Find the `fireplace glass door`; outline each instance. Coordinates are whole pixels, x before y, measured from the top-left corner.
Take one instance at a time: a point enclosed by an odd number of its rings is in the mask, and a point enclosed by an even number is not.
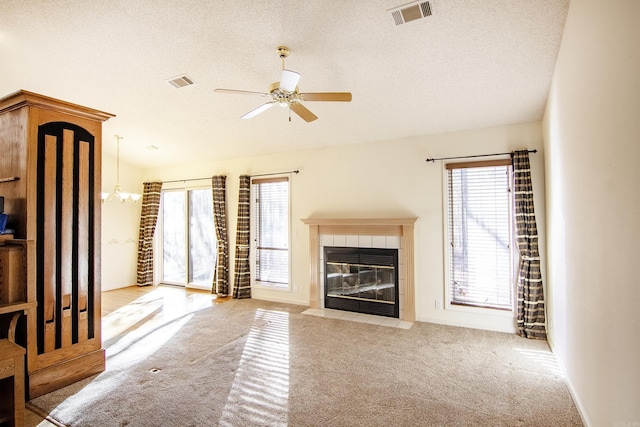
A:
[[[325,247],[325,307],[399,318],[398,301],[397,258],[397,250],[391,249]]]

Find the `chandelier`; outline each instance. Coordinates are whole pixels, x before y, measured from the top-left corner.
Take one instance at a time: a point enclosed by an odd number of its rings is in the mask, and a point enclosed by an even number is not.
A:
[[[141,194],[125,192],[122,189],[119,183],[120,158],[119,154],[120,140],[124,138],[116,134],[115,136],[117,143],[117,153],[116,176],[116,183],[112,193],[104,192],[101,193],[101,199],[102,203],[112,200],[117,199],[122,203],[127,202],[131,202],[135,203],[141,198]]]

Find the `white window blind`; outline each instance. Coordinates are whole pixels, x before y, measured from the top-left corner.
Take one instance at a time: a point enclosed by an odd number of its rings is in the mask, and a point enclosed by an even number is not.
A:
[[[511,160],[451,164],[447,164],[448,174],[449,242],[449,300],[451,304],[476,306],[511,310],[513,306],[512,259],[512,227],[511,217],[512,201],[510,192],[511,172]]]
[[[289,281],[289,182],[287,177],[276,178],[256,179],[252,181],[252,187],[254,214],[254,234],[256,246],[255,263],[255,281],[277,286],[287,286]]]

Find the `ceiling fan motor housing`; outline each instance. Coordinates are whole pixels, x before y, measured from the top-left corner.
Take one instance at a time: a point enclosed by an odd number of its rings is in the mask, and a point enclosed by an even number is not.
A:
[[[280,88],[280,82],[275,82],[270,85],[269,90],[270,95],[273,99],[281,104],[286,103],[296,102],[300,100],[299,94],[297,85],[293,92],[289,92],[285,91]]]

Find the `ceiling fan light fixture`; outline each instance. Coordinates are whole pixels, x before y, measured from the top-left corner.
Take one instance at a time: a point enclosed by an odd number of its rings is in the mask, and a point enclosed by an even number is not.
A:
[[[289,92],[294,92],[300,79],[301,74],[294,71],[283,69],[280,81],[279,87],[282,91]]]

